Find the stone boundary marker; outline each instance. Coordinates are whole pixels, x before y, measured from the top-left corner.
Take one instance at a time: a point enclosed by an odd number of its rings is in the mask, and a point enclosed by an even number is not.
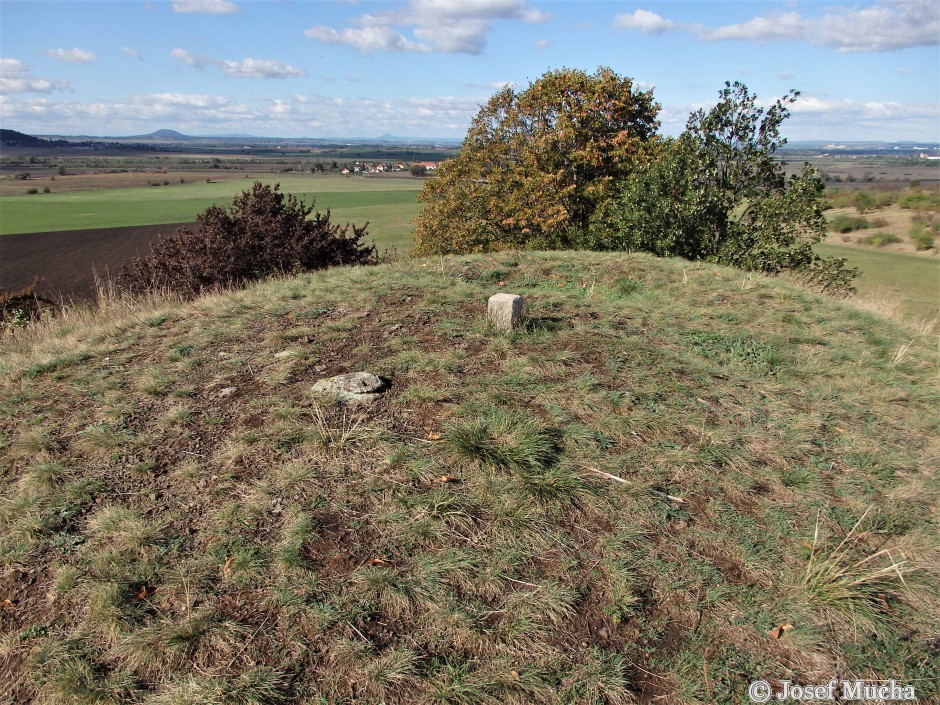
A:
[[[520,324],[524,302],[523,297],[517,294],[497,293],[490,297],[488,301],[487,315],[499,332],[508,332],[517,328]]]

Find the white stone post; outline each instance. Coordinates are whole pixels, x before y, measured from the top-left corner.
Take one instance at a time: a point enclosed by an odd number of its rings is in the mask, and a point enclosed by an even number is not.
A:
[[[522,296],[513,294],[497,293],[490,297],[488,301],[487,315],[499,332],[506,332],[513,330],[519,326],[523,310],[524,300]]]

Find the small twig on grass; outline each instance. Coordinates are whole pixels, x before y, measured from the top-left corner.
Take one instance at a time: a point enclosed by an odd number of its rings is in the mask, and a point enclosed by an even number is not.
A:
[[[624,484],[631,484],[630,481],[598,469],[590,467],[585,467],[585,469],[604,478]],[[650,492],[664,497],[679,504],[685,504],[686,500],[683,498],[665,493],[654,489],[649,489]]]
[[[542,589],[542,586],[532,583],[513,579],[501,574],[499,577],[511,582],[531,587],[538,589]]]
[[[270,612],[251,636],[245,643],[243,646],[235,655],[225,668],[225,672],[228,672],[235,662],[254,640],[263,627],[266,625],[270,617]]]
[[[347,620],[347,624],[367,645],[374,646],[371,641],[367,640],[369,639],[363,635],[363,633],[350,622]]]

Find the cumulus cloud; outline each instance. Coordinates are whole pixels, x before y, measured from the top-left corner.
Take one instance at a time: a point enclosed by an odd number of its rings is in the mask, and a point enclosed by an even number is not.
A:
[[[669,30],[682,28],[683,25],[666,19],[654,12],[642,9],[639,9],[629,14],[621,14],[616,16],[614,22],[615,27],[631,30],[638,30],[645,34],[661,34]]]
[[[90,63],[95,61],[97,57],[93,52],[77,48],[68,50],[60,48],[43,52],[44,55],[71,63]]]
[[[370,53],[374,51],[408,51],[429,52],[431,47],[408,40],[405,36],[386,26],[367,26],[359,28],[348,28],[338,31],[332,28],[324,26],[316,26],[304,31],[305,36],[330,44],[347,44],[364,53]]]
[[[173,12],[178,13],[205,14],[230,14],[239,12],[239,8],[234,3],[227,0],[178,0],[173,3]]]
[[[0,94],[27,93],[31,92],[40,93],[50,93],[54,91],[70,91],[71,89],[67,82],[55,79],[49,79],[32,76],[30,68],[18,59],[8,58],[0,58]]]
[[[477,55],[483,52],[495,20],[520,21],[531,24],[546,23],[552,16],[528,4],[523,0],[409,0],[408,3],[376,15],[365,14],[353,21],[354,27],[339,29],[319,25],[304,31],[308,38],[333,44],[346,44],[364,53],[376,51],[465,53]]]
[[[208,66],[218,67],[230,75],[238,77],[269,79],[280,79],[307,76],[306,70],[276,60],[248,58],[237,60],[224,60],[196,55],[184,49],[176,48],[170,52],[171,57],[176,59],[191,67],[202,70]]]
[[[307,71],[276,60],[246,58],[239,61],[226,60],[221,63],[222,68],[230,75],[241,77],[272,79],[280,79],[307,76]]]
[[[791,107],[792,116],[788,122],[788,132],[800,135],[799,139],[831,139],[835,137],[844,139],[846,125],[851,125],[856,134],[847,138],[866,138],[887,140],[900,139],[936,139],[937,127],[940,122],[940,105],[906,105],[892,101],[861,101],[802,95]]]
[[[841,52],[880,52],[940,44],[940,5],[934,0],[878,0],[874,5],[864,8],[856,6],[834,6],[824,10],[820,17],[806,17],[796,12],[781,12],[755,17],[745,22],[717,27],[675,22],[650,11],[641,9],[628,14],[620,14],[615,17],[614,27],[653,35],[671,31],[679,31],[692,34],[704,41],[728,41],[732,40],[764,42],[785,41],[805,41],[833,48]]]
[[[761,42],[780,41],[787,41],[806,37],[810,29],[811,23],[794,11],[786,13],[775,13],[765,17],[756,17],[743,23],[723,26],[713,29],[701,28],[697,31],[705,41],[750,40]]]

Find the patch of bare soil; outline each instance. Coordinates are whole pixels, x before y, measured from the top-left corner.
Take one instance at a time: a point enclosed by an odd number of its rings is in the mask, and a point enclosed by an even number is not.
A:
[[[0,292],[13,291],[26,287],[38,277],[42,280],[35,292],[41,296],[57,299],[83,300],[93,298],[96,292],[96,276],[101,279],[116,275],[123,265],[135,257],[147,255],[150,245],[160,234],[171,235],[181,226],[191,224],[164,224],[156,225],[8,235],[0,237]]]

